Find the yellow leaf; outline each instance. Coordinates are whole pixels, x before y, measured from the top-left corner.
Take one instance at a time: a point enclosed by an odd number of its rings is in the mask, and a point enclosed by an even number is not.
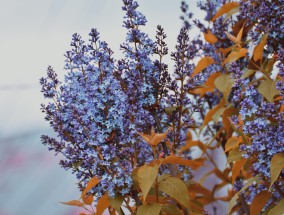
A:
[[[209,33],[204,33],[204,39],[211,44],[215,44],[218,40],[216,36],[209,31],[207,32]]]
[[[239,3],[235,2],[230,2],[228,3],[223,5],[217,12],[211,20],[212,21],[214,22],[216,19],[232,10],[233,9],[239,6]]]
[[[274,155],[271,160],[270,166],[271,180],[271,184],[269,188],[270,189],[273,184],[277,179],[279,175],[284,167],[284,155],[283,153],[279,153],[275,155]]]
[[[84,206],[84,204],[78,200],[70,200],[72,201],[65,202],[61,202],[59,203],[71,206],[76,206],[80,207]]]
[[[210,57],[204,57],[200,59],[195,68],[193,72],[192,77],[194,76],[204,69],[210,65],[214,63],[214,59]]]
[[[102,215],[105,210],[106,209],[110,206],[110,202],[109,202],[107,193],[103,195],[98,201],[96,209],[96,215]]]
[[[86,187],[82,193],[81,196],[84,197],[85,197],[85,196],[89,190],[90,190],[99,183],[99,179],[95,176],[92,178],[91,178]]]
[[[158,171],[159,167],[158,165],[150,166],[152,165],[145,165],[140,167],[137,174],[138,174],[138,179],[140,186],[140,187],[142,191],[144,201],[145,201],[148,193],[158,175]]]
[[[174,177],[169,177],[159,183],[159,190],[167,194],[183,205],[184,207],[189,209],[190,207],[190,201],[189,194],[187,190],[187,188],[184,182],[178,178]]]
[[[161,205],[157,203],[153,203],[151,204],[147,203],[145,204],[144,204],[138,207],[137,214],[138,215],[159,215],[161,210]]]
[[[251,204],[250,211],[250,215],[256,215],[261,214],[261,212],[263,208],[266,204],[269,199],[270,199],[271,195],[272,194],[267,191],[268,190],[263,190],[265,191],[262,191],[255,196]]]
[[[239,174],[244,165],[247,161],[245,158],[242,159],[235,162],[232,168],[232,183],[233,185],[236,178]]]
[[[269,211],[268,215],[283,215],[284,213],[284,199],[282,199],[276,206]]]
[[[261,83],[258,88],[259,93],[261,93],[269,102],[273,102],[273,100],[274,96],[279,94],[280,92],[280,91],[276,89],[276,83],[272,80],[268,79],[270,80],[266,80]]]
[[[263,53],[264,47],[266,44],[268,36],[268,34],[265,34],[262,38],[260,42],[255,48],[253,54],[253,58],[255,62],[262,59],[262,55]]]
[[[204,165],[204,161],[199,159],[193,160],[183,159],[179,157],[174,155],[171,155],[167,157],[162,160],[162,164],[175,164],[191,167],[193,169],[197,169],[202,166]]]

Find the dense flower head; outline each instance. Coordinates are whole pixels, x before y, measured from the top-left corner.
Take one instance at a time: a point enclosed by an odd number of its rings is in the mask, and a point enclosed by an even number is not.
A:
[[[269,34],[268,44],[270,52],[274,49],[275,51],[282,47],[283,49],[283,40],[284,36],[283,33],[284,29],[283,14],[283,10],[284,0],[250,0],[244,1],[240,0],[240,19],[246,19],[246,25],[254,25],[253,31],[250,31],[250,35],[254,41],[258,41],[258,40],[262,34],[267,33]]]
[[[79,187],[83,190],[89,180],[95,176],[99,178],[99,184],[89,191],[98,198],[106,193],[111,197],[126,197],[135,200],[136,210],[141,204],[141,190],[143,195],[143,201],[147,201],[139,172],[143,168],[153,167],[159,165],[152,187],[156,189],[156,199],[159,203],[160,196],[168,198],[171,194],[158,189],[160,184],[170,176],[182,181],[188,186],[196,186],[191,181],[194,177],[192,170],[205,159],[213,168],[203,178],[213,174],[223,182],[215,185],[212,194],[227,185],[232,185],[232,193],[228,192],[228,196],[213,200],[227,199],[235,192],[240,191],[252,176],[258,179],[238,194],[235,211],[239,208],[238,214],[248,213],[248,207],[260,192],[267,190],[272,179],[271,172],[271,161],[276,154],[284,154],[284,83],[283,18],[283,0],[269,1],[241,0],[237,3],[224,0],[201,1],[197,4],[200,9],[206,12],[204,22],[194,19],[188,5],[183,1],[181,5],[183,26],[178,34],[175,49],[170,55],[174,63],[172,75],[163,59],[170,52],[165,41],[167,37],[162,27],[158,25],[154,41],[141,28],[147,21],[144,15],[138,11],[138,3],[133,0],[122,0],[124,5],[121,9],[125,12],[123,27],[127,30],[125,40],[120,46],[124,56],[116,61],[113,57],[113,52],[105,41],[100,40],[99,32],[95,29],[91,29],[88,42],[84,41],[78,33],[72,34],[71,49],[65,53],[65,68],[67,72],[62,83],[58,80],[57,75],[51,66],[47,70],[47,77],[40,79],[42,95],[50,101],[40,107],[45,114],[45,118],[57,134],[57,138],[42,135],[42,143],[57,154],[62,153],[65,158],[59,162],[66,169],[72,169],[80,182]],[[283,180],[283,170],[276,181],[271,186],[272,193],[263,210],[281,199],[284,195]],[[225,152],[229,161],[224,170],[220,170],[212,155],[218,150]],[[218,9],[226,3],[230,3],[216,20],[212,20]],[[196,147],[202,158],[191,162],[194,156],[190,147]],[[192,38],[190,31],[194,27],[200,30],[200,35]],[[192,197],[196,195],[195,191],[188,189]],[[233,5],[233,11],[225,11]],[[263,38],[268,35],[267,43]],[[206,193],[206,189],[197,184]],[[203,197],[205,201],[214,202]],[[238,10],[238,15],[232,15]],[[230,184],[231,178],[234,184]]]

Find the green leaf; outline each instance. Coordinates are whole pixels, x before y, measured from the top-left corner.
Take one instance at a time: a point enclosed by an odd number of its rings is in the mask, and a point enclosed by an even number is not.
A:
[[[274,96],[280,93],[280,91],[276,89],[276,85],[274,81],[272,80],[267,80],[263,81],[259,86],[258,89],[259,93],[261,93],[269,102],[273,102],[273,100]]]
[[[145,165],[139,168],[138,173],[138,178],[141,190],[145,201],[148,193],[154,182],[158,174],[158,170],[159,168],[157,164],[153,166],[149,165]]]
[[[242,151],[238,151],[240,150],[237,148],[233,148],[235,149],[230,150],[227,161],[230,162],[236,161],[242,159]]]
[[[284,199],[282,199],[276,206],[269,211],[268,215],[283,215],[284,213]]]
[[[283,153],[279,153],[275,155],[274,155],[271,160],[270,166],[271,180],[271,184],[269,190],[275,181],[276,181],[284,166],[284,155]]]
[[[256,72],[256,70],[253,70],[249,69],[245,72],[244,73],[241,77],[241,79],[244,79],[250,76]]]
[[[110,204],[116,211],[119,215],[120,215],[124,214],[121,212],[121,208],[120,208],[123,202],[124,198],[121,196],[116,196],[113,198],[109,197],[108,199]]]
[[[144,204],[139,207],[138,208],[137,215],[159,215],[161,210],[161,205],[157,203],[151,203],[153,204],[146,203],[148,204]]]
[[[240,193],[246,189],[256,181],[257,181],[259,176],[257,175],[254,177],[249,179],[242,189],[237,193],[234,196],[229,203],[229,206],[228,213],[230,213],[238,198]]]
[[[231,89],[235,83],[234,79],[233,79],[229,76],[231,75],[223,74],[221,75],[215,79],[214,83],[217,89],[221,92],[222,92],[225,98],[226,100],[227,98],[228,97],[231,90]]]
[[[165,107],[165,111],[167,114],[171,114],[173,112],[178,108],[180,107],[178,106],[171,106],[169,107]]]
[[[169,177],[164,180],[160,182],[159,186],[159,190],[167,194],[171,197],[173,198],[183,205],[184,207],[189,208],[190,208],[189,201],[190,203],[190,200],[187,188],[184,182],[178,178],[174,177]]]
[[[174,205],[163,205],[162,207],[162,211],[166,213],[164,214],[171,215],[181,215],[183,214],[181,210],[176,207],[178,206]]]

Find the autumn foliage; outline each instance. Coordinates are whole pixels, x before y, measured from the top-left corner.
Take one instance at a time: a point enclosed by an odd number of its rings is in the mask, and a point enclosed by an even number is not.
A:
[[[71,44],[72,49],[66,53],[66,69],[68,73],[63,84],[58,80],[56,74],[50,66],[48,70],[48,78],[41,78],[42,92],[51,101],[46,105],[42,105],[42,109],[54,130],[58,134],[57,138],[42,136],[42,142],[57,153],[62,153],[66,158],[59,163],[66,169],[72,169],[79,181],[79,189],[83,192],[78,199],[62,203],[66,205],[81,207],[85,214],[99,215],[104,213],[149,215],[170,214],[265,214],[272,215],[284,213],[284,97],[284,52],[283,47],[284,15],[283,0],[268,1],[242,0],[233,2],[224,0],[202,1],[198,3],[199,8],[206,12],[205,20],[195,20],[187,4],[183,2],[181,7],[183,26],[177,38],[176,50],[170,54],[174,64],[174,70],[170,73],[163,57],[169,53],[166,43],[166,35],[162,27],[158,26],[155,41],[150,39],[140,28],[146,24],[146,18],[139,12],[137,2],[130,0],[123,0],[123,9],[126,14],[123,26],[128,30],[125,42],[120,45],[125,57],[117,61],[113,59],[111,50],[106,42],[99,40],[99,33],[93,28],[90,34],[90,42],[87,46],[78,34],[74,34]],[[189,38],[190,32],[195,27],[201,32],[194,38]],[[220,208],[213,206],[223,201],[225,207]],[[214,183],[208,183],[213,177]]]

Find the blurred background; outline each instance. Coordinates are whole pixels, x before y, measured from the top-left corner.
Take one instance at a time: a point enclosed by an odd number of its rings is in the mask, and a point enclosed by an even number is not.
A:
[[[122,28],[123,14],[121,10],[122,2],[117,0],[5,0],[0,0],[0,26],[1,30],[0,39],[0,116],[0,215],[33,215],[37,214],[46,215],[67,215],[78,214],[79,209],[60,204],[59,201],[66,201],[80,198],[80,194],[77,188],[75,176],[61,168],[58,164],[61,156],[56,156],[40,143],[40,134],[53,134],[40,110],[40,104],[44,102],[43,96],[41,95],[39,81],[40,77],[45,76],[47,66],[51,65],[59,75],[60,79],[63,80],[64,74],[64,54],[70,47],[71,35],[77,31],[87,41],[90,28],[97,28],[103,40],[106,40],[114,51],[117,58],[123,57],[119,52],[119,44],[123,42],[126,31]],[[146,15],[149,24],[143,29],[154,38],[157,24],[163,25],[168,36],[167,41],[171,52],[173,51],[177,35],[181,26],[180,15],[180,0],[140,0],[140,11]],[[196,13],[196,0],[190,0],[190,7],[197,17],[201,17],[203,13]]]

